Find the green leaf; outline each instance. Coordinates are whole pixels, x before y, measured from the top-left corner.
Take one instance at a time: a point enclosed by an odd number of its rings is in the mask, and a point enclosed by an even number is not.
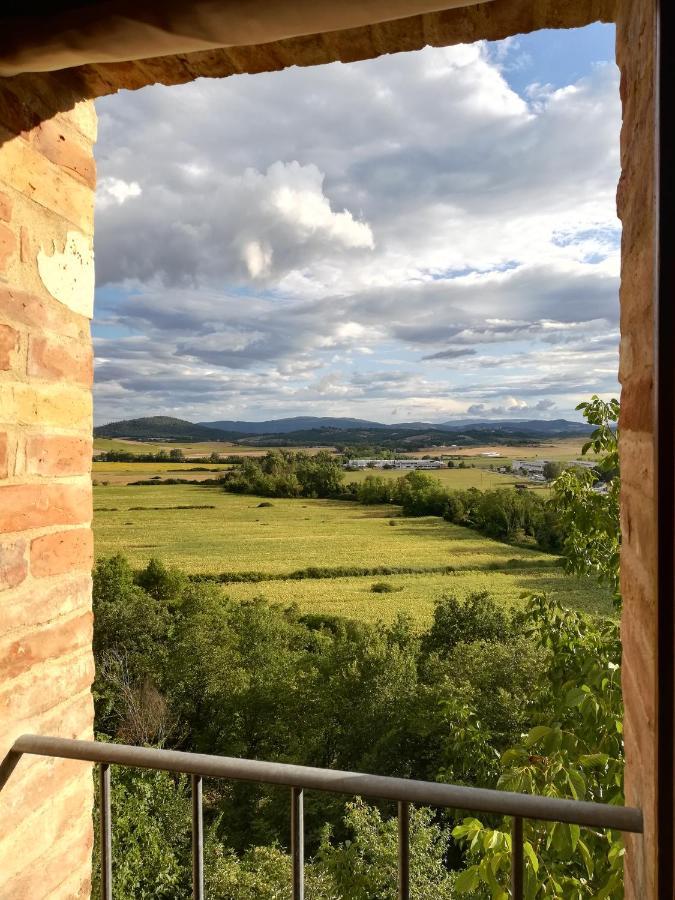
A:
[[[575,687],[568,691],[565,697],[565,704],[571,707],[579,705],[586,697],[586,692],[580,687]]]
[[[455,880],[455,888],[458,893],[468,893],[476,890],[480,882],[479,866],[475,865],[462,871]]]
[[[523,845],[523,850],[525,855],[529,861],[532,868],[535,874],[537,874],[539,870],[539,861],[537,856],[530,842],[526,840]]]
[[[585,866],[587,874],[590,879],[593,875],[594,867],[593,859],[587,845],[582,840],[578,840],[577,846]]]
[[[585,754],[580,756],[578,760],[581,765],[591,768],[604,768],[607,764],[609,760],[608,754],[604,753],[593,753],[591,754]]]
[[[575,770],[572,769],[567,771],[566,778],[575,801],[584,797],[586,790],[586,784],[584,778]]]
[[[535,727],[529,731],[525,741],[525,746],[530,747],[538,743],[550,735],[553,730],[550,726],[541,725]]]

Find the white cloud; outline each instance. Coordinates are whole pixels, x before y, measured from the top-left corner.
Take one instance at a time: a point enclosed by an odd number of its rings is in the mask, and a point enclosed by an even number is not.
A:
[[[526,36],[507,47],[474,45],[401,54],[352,65],[334,65],[196,83],[178,88],[152,88],[101,100],[98,160],[101,176],[97,207],[97,275],[107,289],[98,310],[117,331],[134,337],[98,345],[107,354],[97,370],[99,418],[107,408],[128,415],[130,397],[159,411],[170,403],[197,419],[265,406],[270,412],[301,412],[317,402],[319,411],[379,417],[395,407],[406,417],[464,415],[470,407],[541,414],[573,407],[579,393],[615,390],[618,302],[619,228],[613,203],[618,175],[619,94],[616,67],[603,64],[561,89],[538,85],[519,96],[505,80],[510,64],[528,51]]]
[[[137,181],[126,182],[123,179],[110,176],[98,179],[96,198],[97,210],[102,211],[114,205],[122,206],[128,199],[140,196],[142,192],[140,186]]]

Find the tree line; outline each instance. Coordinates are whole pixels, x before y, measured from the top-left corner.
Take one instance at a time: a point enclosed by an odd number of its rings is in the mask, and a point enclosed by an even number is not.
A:
[[[474,593],[463,601],[450,594],[438,600],[431,626],[420,634],[403,615],[389,625],[373,625],[325,615],[300,615],[296,608],[272,605],[261,599],[244,603],[228,600],[217,586],[196,583],[154,561],[137,573],[119,556],[99,562],[94,573],[96,727],[100,737],[121,742],[482,786],[569,793],[567,777],[581,798],[620,801],[620,692],[615,668],[620,660],[617,626],[612,622],[595,623],[539,597],[524,611],[505,611],[486,593]],[[164,774],[116,770],[113,788],[115,859],[115,897],[189,897],[188,784]],[[211,781],[206,791],[208,897],[225,898],[287,896],[288,791],[261,785]],[[394,898],[395,831],[392,804],[346,804],[342,796],[309,795],[305,817],[309,871],[308,898]],[[502,827],[500,817],[465,820],[461,813],[420,811],[414,820],[413,865],[416,897],[451,897],[458,877],[479,882],[482,860],[463,844],[467,827],[496,832]],[[615,875],[602,836],[584,836],[589,854],[601,855],[590,882],[576,849],[579,837],[565,825],[548,849],[545,826],[533,825],[532,845],[557,878],[585,879],[595,890]]]

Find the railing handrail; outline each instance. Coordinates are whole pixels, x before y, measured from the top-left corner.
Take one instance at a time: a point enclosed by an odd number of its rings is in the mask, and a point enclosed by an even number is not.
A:
[[[433,782],[279,763],[83,740],[26,734],[15,740],[12,753],[37,755],[176,772],[198,776],[280,785],[297,788],[389,800],[425,806],[449,808],[531,819],[552,821],[589,827],[607,828],[623,832],[641,833],[643,829],[642,811],[637,808]]]

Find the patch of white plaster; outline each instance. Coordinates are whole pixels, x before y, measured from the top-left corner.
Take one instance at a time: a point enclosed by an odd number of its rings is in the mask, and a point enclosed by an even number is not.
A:
[[[41,247],[37,259],[39,275],[47,291],[56,299],[75,312],[89,318],[93,316],[94,289],[95,283],[93,243],[87,236],[78,231],[68,231],[63,252],[56,250],[56,242],[52,242],[52,251],[49,255]]]

